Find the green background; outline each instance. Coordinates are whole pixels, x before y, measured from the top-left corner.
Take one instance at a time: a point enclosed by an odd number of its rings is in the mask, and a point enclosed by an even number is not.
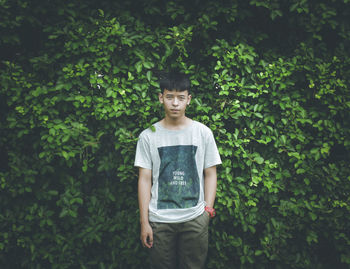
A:
[[[217,215],[210,225],[210,244],[207,268],[348,268],[350,264],[350,165],[350,97],[349,92],[350,68],[350,4],[348,0],[304,0],[168,1],[152,0],[116,1],[0,0],[0,7],[0,219],[0,268],[148,268],[147,255],[139,240],[139,220],[137,200],[137,173],[133,163],[138,133],[162,118],[162,110],[157,100],[158,75],[174,67],[190,75],[193,88],[193,99],[187,115],[209,126],[214,133],[223,162],[218,170]]]

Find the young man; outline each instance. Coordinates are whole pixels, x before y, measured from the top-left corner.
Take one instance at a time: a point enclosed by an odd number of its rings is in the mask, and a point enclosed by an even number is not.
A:
[[[213,208],[216,192],[217,180],[216,165],[222,164],[212,132],[208,127],[187,117],[185,111],[191,100],[190,90],[190,80],[185,74],[170,73],[160,81],[161,92],[159,96],[159,101],[164,106],[165,117],[154,125],[154,129],[146,129],[140,134],[136,150],[135,165],[139,170],[138,192],[141,228],[140,238],[144,247],[149,248],[152,268],[168,269],[173,268],[189,269],[204,268],[208,246],[208,230],[209,218],[216,214]]]

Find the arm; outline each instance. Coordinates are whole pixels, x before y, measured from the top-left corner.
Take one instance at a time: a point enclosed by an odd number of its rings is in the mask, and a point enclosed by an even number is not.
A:
[[[216,166],[212,166],[205,169],[204,170],[204,197],[206,204],[209,207],[214,207],[215,195],[216,197],[217,180]]]
[[[138,195],[140,215],[140,219],[141,229],[140,238],[142,243],[144,247],[151,248],[153,244],[153,232],[148,219],[148,209],[151,196],[151,188],[152,182],[151,178],[152,174],[152,170],[143,168],[139,168],[138,191]]]

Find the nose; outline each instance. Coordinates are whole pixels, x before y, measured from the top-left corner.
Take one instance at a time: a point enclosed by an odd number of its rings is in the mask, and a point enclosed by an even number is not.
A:
[[[176,106],[178,105],[178,99],[175,97],[173,100],[173,105]]]

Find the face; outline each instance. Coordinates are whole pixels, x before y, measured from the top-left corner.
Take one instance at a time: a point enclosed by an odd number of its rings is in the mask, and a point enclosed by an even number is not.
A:
[[[167,116],[173,119],[181,118],[185,115],[185,111],[188,104],[189,105],[191,99],[191,95],[189,95],[187,90],[183,91],[174,91],[176,90],[171,91],[166,89],[161,93],[159,95],[159,100],[164,106],[165,111],[166,115]]]

